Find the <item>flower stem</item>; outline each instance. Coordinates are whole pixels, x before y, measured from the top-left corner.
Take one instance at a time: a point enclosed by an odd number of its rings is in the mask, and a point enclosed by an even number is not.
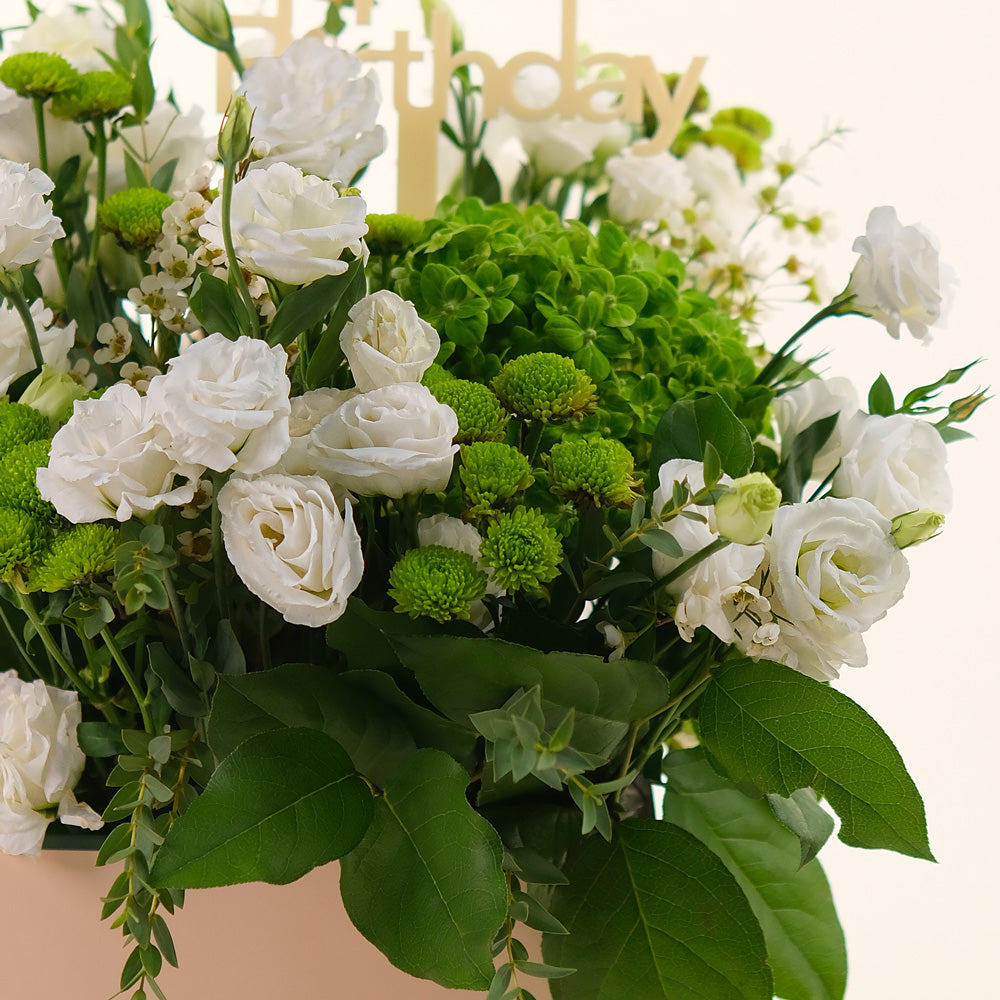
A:
[[[224,243],[229,269],[229,283],[237,293],[246,311],[250,329],[249,334],[256,338],[260,338],[260,329],[258,315],[237,257],[232,237],[231,222],[231,211],[233,190],[235,183],[235,167],[227,164],[224,172],[222,191],[221,223]]]
[[[191,653],[186,621],[183,615],[183,610],[169,569],[165,569],[163,575],[163,582],[166,592],[181,644],[185,657],[189,657]]]
[[[19,654],[23,662],[25,669],[29,674],[36,679],[43,679],[38,669],[36,668],[16,631],[2,607],[0,605],[0,618]]]
[[[43,110],[44,98],[38,97],[32,99],[39,154],[39,163],[41,168],[44,173],[49,174],[48,155],[46,133]]]
[[[126,662],[118,645],[110,631],[106,627],[101,630],[100,634],[112,657],[122,673],[137,702],[143,721],[145,731],[152,735],[155,731],[148,709],[149,696],[143,693],[139,687],[130,666]]]
[[[229,619],[229,608],[225,584],[224,567],[226,558],[222,536],[221,523],[221,514],[218,503],[218,495],[225,481],[223,474],[217,473],[212,477],[214,486],[211,519],[212,556],[218,604],[220,619]]]
[[[24,324],[36,368],[42,368],[44,361],[38,336],[27,300],[24,295],[20,270],[9,272],[0,272],[0,290],[17,311]]]
[[[694,553],[679,564],[672,570],[652,584],[649,593],[653,592],[668,585],[681,577],[705,559],[731,544],[729,539],[719,537]]]
[[[94,146],[97,168],[97,186],[95,199],[98,208],[105,199],[107,164],[107,139],[103,121],[95,121]],[[95,226],[90,245],[87,268],[85,279],[85,287],[89,289],[93,281],[97,268],[100,240],[100,224],[95,221]]]
[[[855,296],[841,293],[829,304],[815,314],[788,339],[769,360],[754,379],[756,384],[768,384],[778,371],[792,349],[806,333],[825,319],[835,316],[847,315],[853,312],[848,306]]]

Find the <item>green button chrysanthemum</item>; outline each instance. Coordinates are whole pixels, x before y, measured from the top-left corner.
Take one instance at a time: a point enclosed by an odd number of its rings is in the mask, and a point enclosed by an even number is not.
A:
[[[535,509],[519,507],[509,514],[501,514],[490,524],[480,549],[483,565],[493,568],[492,581],[509,592],[528,589],[537,589],[541,584],[549,582],[558,575],[558,565],[562,558],[562,546],[557,532],[549,526],[541,512]]]
[[[455,380],[455,376],[449,372],[440,365],[436,363],[432,363],[425,371],[420,381],[422,385],[434,392],[436,391],[437,387],[443,383]]]
[[[79,122],[94,121],[112,117],[132,101],[132,86],[129,80],[111,71],[95,71],[80,74],[73,86],[56,96],[52,105],[52,114],[58,117]]]
[[[10,582],[23,578],[40,558],[45,549],[46,533],[44,528],[35,521],[25,517],[22,511],[3,506],[0,510],[0,579]]]
[[[407,250],[419,241],[423,233],[424,223],[411,215],[400,213],[389,214],[367,214],[365,221],[369,225],[365,240],[372,254],[378,255],[387,254],[398,254]]]
[[[564,441],[554,445],[548,459],[552,493],[565,497],[577,504],[592,503],[598,506],[631,508],[639,482],[633,477],[634,465],[633,456],[621,442],[611,439],[599,439],[594,441]]]
[[[467,553],[437,545],[430,545],[407,551],[390,571],[388,593],[397,603],[396,611],[414,618],[422,616],[430,617],[442,622],[454,619],[468,619],[470,615],[470,603],[484,597],[488,577],[476,565],[475,560]]]
[[[520,356],[506,363],[492,383],[492,388],[506,408],[521,417],[550,422],[559,422],[594,412],[597,407],[596,389],[590,377],[575,365],[570,358],[552,353],[539,352]]]
[[[46,416],[32,407],[18,403],[0,403],[0,459],[14,448],[29,442],[49,438],[49,422]]]
[[[0,65],[0,81],[22,97],[44,99],[67,90],[73,86],[79,75],[72,65],[63,57],[54,53],[42,52],[25,52],[8,56]]]
[[[454,440],[460,444],[487,441],[502,441],[509,417],[494,392],[483,384],[463,379],[450,379],[438,382],[430,387],[436,399],[454,410],[458,419],[459,431]]]
[[[98,218],[101,225],[115,236],[119,243],[127,250],[147,250],[153,247],[161,236],[163,211],[174,201],[171,196],[152,188],[131,188],[115,193],[98,207]]]
[[[117,536],[116,529],[107,525],[95,523],[73,525],[56,535],[51,545],[40,561],[31,578],[31,584],[34,589],[49,592],[67,589],[76,584],[89,583],[99,576],[110,571],[114,567]]]
[[[525,456],[509,445],[499,442],[479,442],[462,446],[460,452],[461,459],[460,476],[471,513],[480,514],[495,508],[530,486],[534,480],[531,468]]]
[[[51,442],[47,439],[40,439],[20,445],[10,450],[0,462],[0,507],[13,507],[42,522],[51,522],[59,518],[52,504],[42,498],[36,484],[36,468],[47,466]]]

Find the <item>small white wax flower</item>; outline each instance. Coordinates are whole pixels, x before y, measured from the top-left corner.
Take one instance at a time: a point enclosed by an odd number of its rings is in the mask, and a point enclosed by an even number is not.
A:
[[[37,261],[50,250],[54,241],[65,235],[61,222],[53,213],[51,204],[43,197],[54,189],[54,182],[42,170],[0,158],[0,271],[12,271]]]
[[[121,362],[126,358],[131,347],[132,337],[127,320],[122,317],[114,317],[110,323],[103,323],[98,327],[97,334],[98,341],[106,346],[94,352],[94,362],[100,365]]]
[[[14,307],[5,302],[0,305],[0,393],[4,393],[16,378],[33,370],[36,366],[23,320]],[[61,372],[69,371],[69,352],[73,345],[76,329],[75,320],[63,327],[53,323],[53,314],[40,299],[30,305],[30,311],[45,363]]]

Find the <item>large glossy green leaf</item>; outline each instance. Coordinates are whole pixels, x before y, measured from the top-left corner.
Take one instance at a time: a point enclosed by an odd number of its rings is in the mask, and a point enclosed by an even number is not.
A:
[[[283,298],[267,330],[267,342],[273,346],[279,344],[286,345],[303,332],[318,324],[337,308],[346,295],[350,295],[349,309],[358,298],[350,293],[359,272],[363,272],[363,265],[359,258],[350,263],[343,273],[335,275],[327,275],[291,292]],[[333,333],[339,337],[339,327]]]
[[[664,412],[653,435],[650,467],[655,471],[663,463],[671,459],[679,458],[702,461],[707,443],[711,443],[718,451],[724,471],[734,477],[742,476],[750,470],[753,460],[753,444],[749,433],[739,419],[719,396],[713,395],[694,400],[680,400]]]
[[[341,888],[345,909],[358,929],[400,969],[447,987],[486,990],[494,974],[489,944],[506,916],[506,884],[501,867],[502,845],[493,827],[472,809],[465,795],[469,776],[448,755],[426,748],[415,753],[377,803],[374,819],[362,843],[341,862]]]
[[[762,793],[789,796],[798,788],[812,787],[827,800],[841,818],[840,839],[851,846],[888,849],[932,861],[922,800],[893,743],[881,728],[862,708],[836,689],[767,659],[756,662],[747,659],[733,662],[720,669],[701,701],[700,724],[703,744],[737,785],[753,787]]]
[[[621,823],[611,844],[598,837],[588,838],[564,870],[571,884],[554,889],[550,910],[569,929],[569,936],[546,935],[542,942],[546,962],[577,968],[576,974],[550,984],[555,1000],[772,1000],[772,986],[762,931],[742,890],[722,861],[699,840],[675,824],[637,818]]]
[[[298,879],[312,869],[344,855],[358,844],[372,819],[372,797],[367,785],[357,776],[346,752],[324,733],[306,729],[286,729],[250,737],[223,760],[201,795],[180,815],[159,851],[150,878],[151,884],[169,888],[199,888],[255,881],[284,884]]]
[[[663,809],[664,818],[684,828],[719,856],[739,883],[763,929],[776,995],[787,1000],[842,1000],[848,971],[844,940],[825,875],[815,859],[804,867],[799,867],[800,851],[797,837],[782,826],[764,799],[750,799],[714,770],[700,749],[668,753],[662,768],[667,780]]]
[[[561,652],[545,652],[496,639],[409,635],[390,638],[403,664],[412,670],[429,701],[450,718],[466,726],[471,714],[500,707],[520,688],[528,690],[540,684],[544,704],[560,708],[554,726],[571,706],[576,712],[573,744],[576,749],[593,754],[609,754],[626,735],[629,723],[652,716],[669,701],[669,684],[659,669],[650,663],[624,659],[607,663],[599,656]]]

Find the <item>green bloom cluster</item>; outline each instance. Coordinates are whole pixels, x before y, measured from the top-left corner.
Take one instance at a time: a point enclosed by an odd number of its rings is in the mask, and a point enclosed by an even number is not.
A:
[[[558,574],[563,553],[558,533],[549,525],[541,511],[533,508],[517,507],[512,512],[501,514],[491,522],[480,548],[483,564],[493,569],[492,578],[495,583],[509,592],[538,589],[542,584],[552,581]]]
[[[72,86],[55,97],[52,106],[52,112],[55,116],[79,122],[87,122],[112,117],[133,99],[131,82],[120,74],[110,71],[95,71],[80,74]]]
[[[454,619],[468,619],[470,615],[469,605],[485,595],[487,577],[476,565],[472,556],[464,552],[438,545],[430,545],[408,550],[396,563],[390,572],[388,593],[397,602],[396,611],[414,617],[427,616],[442,622]]]
[[[493,390],[507,409],[522,418],[547,422],[561,422],[593,412],[597,409],[596,389],[590,377],[565,356],[546,352],[536,352],[518,357],[506,363],[492,382]]]
[[[73,86],[78,77],[77,72],[65,58],[54,53],[40,52],[24,52],[9,56],[0,63],[0,82],[23,97],[44,99],[67,90]]]
[[[529,462],[523,454],[511,446],[501,442],[480,442],[462,446],[460,476],[471,515],[481,515],[495,509],[532,485],[534,478]]]
[[[102,227],[112,233],[121,245],[128,250],[147,250],[153,247],[161,235],[163,211],[174,201],[171,196],[150,187],[125,189],[112,195],[98,206],[98,219]]]
[[[548,457],[548,467],[552,492],[571,500],[577,505],[591,503],[597,506],[630,508],[636,497],[639,484],[634,477],[634,460],[627,448],[618,441],[607,439],[563,441],[553,446]]]
[[[496,394],[483,384],[465,379],[449,378],[436,378],[433,374],[429,383],[425,372],[424,382],[439,402],[449,406],[456,414],[460,428],[454,440],[460,444],[490,441],[502,441],[509,418]],[[437,365],[430,368],[443,372]]]

